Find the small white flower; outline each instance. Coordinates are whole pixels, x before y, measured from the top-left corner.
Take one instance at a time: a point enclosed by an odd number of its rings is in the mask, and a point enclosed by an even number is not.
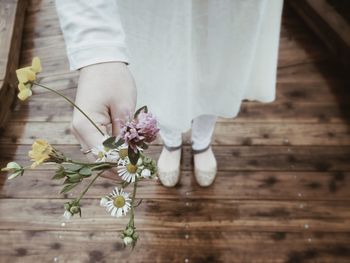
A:
[[[117,162],[120,157],[118,151],[115,149],[107,149],[102,145],[100,145],[96,148],[91,149],[91,151],[97,158],[96,162]]]
[[[123,159],[119,159],[117,168],[117,172],[119,176],[121,176],[124,181],[129,182],[135,182],[137,177],[139,177],[141,176],[138,170],[139,170],[137,164],[135,165],[133,165],[130,161],[128,157],[127,157]]]
[[[66,210],[65,211],[63,215],[64,218],[68,220],[72,217],[72,213]]]
[[[111,215],[116,217],[120,217],[124,215],[128,212],[131,207],[131,198],[129,198],[129,193],[123,191],[123,189],[118,189],[116,186],[115,188],[112,192],[108,197],[105,197],[106,200],[101,200],[100,204],[105,207],[106,207],[107,212],[111,213]]]
[[[107,197],[102,197],[100,201],[100,206],[105,206],[106,204],[109,200]]]
[[[142,170],[141,175],[142,177],[146,178],[150,177],[151,173],[152,172],[148,169],[146,168]]]
[[[132,244],[133,243],[133,239],[131,237],[127,236],[123,238],[124,244],[127,245]]]

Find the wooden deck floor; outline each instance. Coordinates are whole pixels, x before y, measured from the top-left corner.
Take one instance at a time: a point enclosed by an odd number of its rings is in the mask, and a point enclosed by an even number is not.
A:
[[[187,142],[183,152],[181,185],[171,190],[153,183],[143,183],[138,194],[145,200],[137,211],[136,223],[142,235],[133,254],[123,249],[116,232],[123,228],[127,219],[117,220],[109,216],[98,205],[100,196],[110,191],[114,182],[101,178],[82,203],[84,216],[64,223],[62,219],[64,196],[59,197],[60,184],[51,180],[53,167],[42,168],[15,180],[6,181],[4,175],[0,179],[0,262],[212,262],[350,262],[350,88],[320,43],[305,27],[298,17],[285,6],[281,36],[277,92],[277,99],[274,103],[244,102],[236,119],[220,119],[215,130],[213,149],[217,157],[219,170],[215,185],[207,189],[200,189],[193,180],[190,146]],[[28,164],[27,153],[34,138],[44,138],[66,152],[81,158],[78,143],[68,130],[72,109],[58,98],[41,90],[39,95],[34,95],[27,104],[18,105],[7,128],[0,138],[0,165],[4,166],[10,159]],[[21,55],[21,65],[29,64],[33,56],[39,56],[43,62],[43,82],[74,98],[77,84],[77,73],[69,71],[62,37],[52,1],[31,0],[27,13]],[[154,158],[158,158],[162,146],[160,139],[148,150]],[[190,134],[185,134],[185,142]]]

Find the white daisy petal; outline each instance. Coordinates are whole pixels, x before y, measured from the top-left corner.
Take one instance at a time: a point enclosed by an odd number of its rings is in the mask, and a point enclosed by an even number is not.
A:
[[[115,217],[120,217],[126,215],[126,213],[130,210],[131,204],[131,200],[129,197],[130,193],[124,192],[123,188],[121,188],[115,187],[112,191],[109,196],[104,197],[106,200],[101,199],[100,204],[104,204],[103,205],[108,213]]]
[[[111,214],[113,216],[115,216],[117,212],[119,209],[117,207],[113,207]]]
[[[117,209],[117,215],[115,216],[120,217],[123,215],[122,210],[123,209]]]

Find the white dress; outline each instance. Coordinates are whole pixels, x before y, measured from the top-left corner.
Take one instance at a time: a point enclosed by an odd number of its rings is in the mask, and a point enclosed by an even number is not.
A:
[[[65,41],[71,71],[90,64],[111,61],[125,61],[135,79],[138,91],[137,106],[148,105],[151,112],[155,114],[161,124],[178,131],[185,132],[191,128],[191,120],[198,115],[207,114],[231,118],[238,115],[242,99],[255,100],[266,103],[276,100],[276,73],[283,0],[90,0],[56,0],[56,7]]]

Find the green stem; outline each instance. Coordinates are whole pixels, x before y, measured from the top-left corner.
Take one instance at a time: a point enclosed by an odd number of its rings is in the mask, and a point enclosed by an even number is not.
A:
[[[101,168],[107,168],[105,169],[110,168],[112,168],[110,164],[100,164],[98,165],[97,165],[91,168],[91,170],[95,170]]]
[[[99,167],[103,165],[114,167],[114,166],[118,166],[118,164],[117,163],[109,162],[90,163],[76,161],[69,159],[65,159],[67,160],[63,163],[72,163],[80,165],[89,166],[94,166]]]
[[[104,171],[100,171],[102,172],[97,173],[93,179],[91,181],[80,195],[76,201],[77,201],[78,204],[79,202],[84,195],[85,195],[88,190],[96,180]]]
[[[34,82],[32,83],[34,84],[50,91],[58,95],[63,98],[78,110],[84,115],[97,130],[104,136],[105,134],[103,132],[95,123],[81,108],[77,106],[74,102],[64,95],[44,85]]]
[[[131,214],[129,222],[129,226],[130,224],[134,229],[134,206],[136,195],[137,185],[138,179],[136,178],[134,185],[133,193],[132,197],[131,210]]]

